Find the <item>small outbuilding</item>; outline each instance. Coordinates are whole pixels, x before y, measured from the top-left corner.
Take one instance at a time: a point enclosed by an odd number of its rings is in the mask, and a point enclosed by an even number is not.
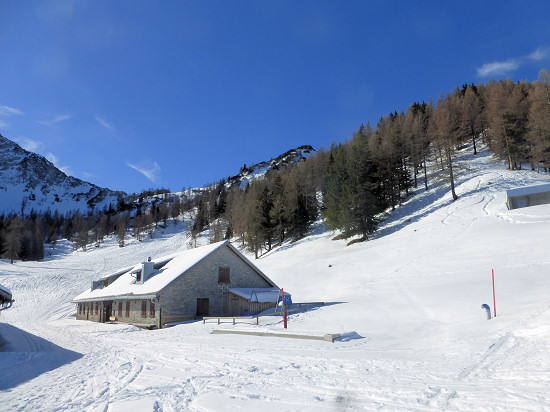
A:
[[[229,294],[230,304],[228,308],[228,316],[246,316],[256,314],[272,308],[276,306],[283,301],[283,297],[281,289],[277,288],[229,288]],[[284,295],[284,299],[285,305],[292,305],[291,295],[285,292]]]
[[[550,184],[541,184],[543,185],[528,186],[507,190],[507,206],[509,210],[545,204],[550,204]]]
[[[146,261],[104,276],[92,282],[90,290],[82,293],[72,301],[77,304],[77,319],[105,322],[109,321],[126,323],[151,328],[160,328],[169,323],[178,322],[208,316],[229,316],[252,315],[268,308],[277,306],[280,288],[229,242],[220,242],[209,245]],[[248,299],[243,297],[244,291],[249,291]],[[241,299],[238,306],[234,299]]]

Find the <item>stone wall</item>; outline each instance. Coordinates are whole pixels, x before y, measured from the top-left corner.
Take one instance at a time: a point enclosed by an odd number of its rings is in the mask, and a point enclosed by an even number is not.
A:
[[[223,247],[215,251],[169,285],[159,293],[163,316],[187,316],[194,317],[197,313],[197,298],[208,299],[209,316],[224,316],[229,314],[228,301],[228,288],[251,288],[272,287],[273,285],[269,283],[263,278],[237,254],[228,247]],[[230,283],[219,283],[219,267],[230,267]]]
[[[124,300],[118,301],[114,301],[106,301],[81,303],[77,305],[77,320],[88,320],[98,322],[109,322],[111,316],[115,316],[117,322],[120,322],[149,327],[159,325],[159,306],[154,306],[154,314],[150,312],[152,303],[148,300],[145,301],[145,317],[142,313],[142,300]],[[126,307],[127,301],[129,304],[129,315],[126,317]],[[122,310],[119,312],[119,302],[122,302]]]

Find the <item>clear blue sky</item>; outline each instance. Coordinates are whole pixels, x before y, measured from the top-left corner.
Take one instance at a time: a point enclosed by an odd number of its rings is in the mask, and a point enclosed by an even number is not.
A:
[[[161,186],[176,191],[189,187],[198,187],[238,172],[240,166],[269,159],[299,145],[310,144],[316,148],[347,140],[362,123],[377,121],[392,111],[405,111],[412,102],[433,99],[461,84],[486,82],[490,79],[536,80],[541,68],[550,69],[550,1],[324,1],[320,0],[188,1],[96,0],[60,1],[0,0],[0,133],[28,149],[44,155],[65,172],[104,187],[132,192]]]

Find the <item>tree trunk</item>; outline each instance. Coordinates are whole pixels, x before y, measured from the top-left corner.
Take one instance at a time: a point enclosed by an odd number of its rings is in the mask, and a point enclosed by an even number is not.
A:
[[[423,165],[424,173],[424,183],[425,189],[427,192],[428,188],[428,185],[427,180],[428,182],[427,173],[427,164],[426,157],[424,157],[424,167]]]
[[[448,148],[446,148],[447,158],[449,166],[450,183],[453,200],[455,202],[458,198],[455,191],[454,180],[453,170],[452,163],[451,154],[451,150]]]

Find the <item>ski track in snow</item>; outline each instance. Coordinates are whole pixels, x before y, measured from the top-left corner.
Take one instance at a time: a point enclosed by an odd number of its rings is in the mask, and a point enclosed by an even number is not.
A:
[[[550,287],[547,277],[550,263],[545,242],[550,225],[550,206],[508,211],[504,205],[506,188],[535,183],[545,176],[527,171],[513,172],[502,170],[483,153],[474,165],[457,173],[458,201],[452,202],[447,192],[420,190],[381,226],[381,235],[371,242],[345,247],[345,242],[330,241],[332,235],[319,230],[312,237],[284,246],[254,262],[298,301],[327,301],[327,305],[289,317],[289,330],[345,334],[334,343],[266,337],[210,334],[216,328],[234,328],[231,324],[193,322],[167,329],[149,331],[126,325],[101,324],[74,320],[75,307],[69,301],[88,287],[93,278],[152,256],[161,256],[188,246],[190,240],[178,226],[142,243],[130,241],[121,249],[114,240],[85,252],[71,252],[62,241],[43,262],[0,262],[0,282],[11,289],[16,300],[12,308],[1,313],[0,334],[9,342],[0,353],[0,411],[224,411],[258,409],[284,411],[401,410],[415,411],[468,410],[550,410]],[[487,322],[479,304],[491,303],[490,268],[496,266],[498,317]],[[262,318],[260,328],[282,330],[281,318]],[[253,324],[239,324],[239,328],[259,328]],[[430,195],[437,203],[422,200]]]

